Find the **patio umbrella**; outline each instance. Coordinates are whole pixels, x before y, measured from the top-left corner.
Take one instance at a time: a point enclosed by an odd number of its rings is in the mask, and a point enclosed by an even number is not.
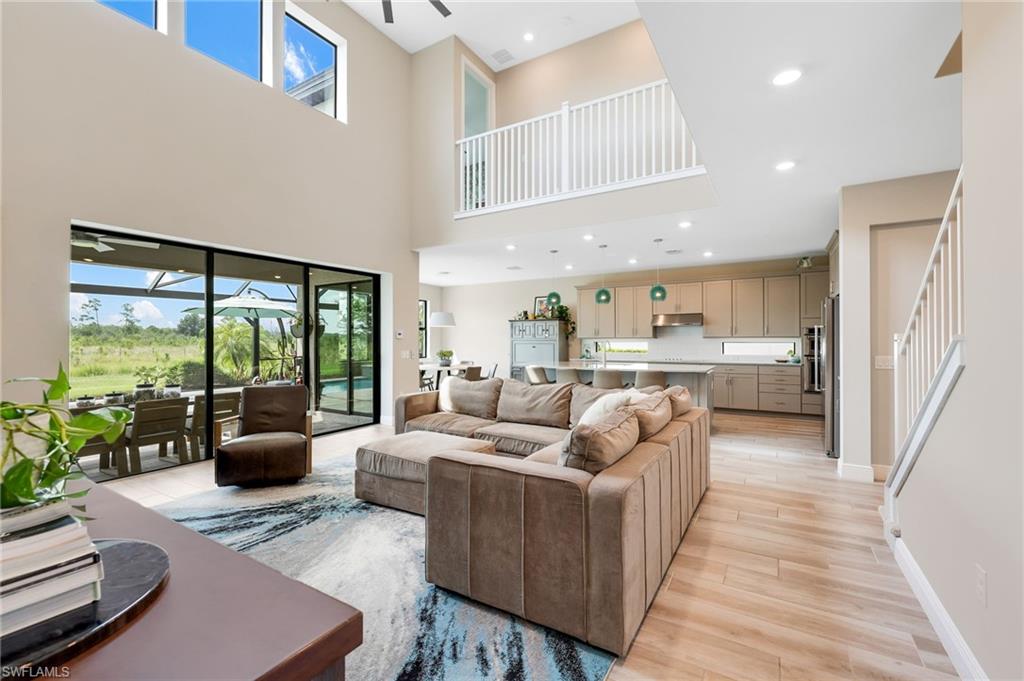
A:
[[[214,301],[213,315],[220,317],[237,317],[246,318],[253,327],[253,375],[259,375],[260,359],[260,328],[258,320],[274,318],[278,319],[287,318],[295,318],[297,314],[295,305],[291,303],[262,298],[239,296],[232,296]],[[183,312],[195,312],[205,314],[205,307],[186,308]]]

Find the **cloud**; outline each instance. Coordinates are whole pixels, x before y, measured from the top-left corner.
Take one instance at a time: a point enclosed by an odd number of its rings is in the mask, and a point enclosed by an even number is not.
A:
[[[82,306],[88,301],[88,297],[86,294],[78,292],[72,292],[70,295],[70,318],[73,320],[82,314]]]
[[[302,43],[296,44],[290,41],[287,43],[284,58],[284,68],[287,74],[297,83],[301,82],[317,72],[315,60],[307,51]]]
[[[135,315],[139,320],[141,326],[171,326],[170,321],[166,319],[163,313],[158,307],[148,300],[140,300],[132,303],[133,310]]]

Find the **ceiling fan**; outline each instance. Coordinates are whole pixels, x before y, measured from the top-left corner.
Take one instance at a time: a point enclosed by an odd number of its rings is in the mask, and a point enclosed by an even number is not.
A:
[[[385,23],[390,24],[394,24],[394,19],[392,7],[392,0],[382,0]],[[428,0],[433,7],[445,18],[449,16],[452,12],[439,0]]]
[[[73,230],[71,234],[71,245],[82,248],[91,248],[99,252],[107,252],[117,250],[109,244],[117,244],[145,248],[158,249],[160,244],[152,242],[136,240],[90,233],[81,231]]]

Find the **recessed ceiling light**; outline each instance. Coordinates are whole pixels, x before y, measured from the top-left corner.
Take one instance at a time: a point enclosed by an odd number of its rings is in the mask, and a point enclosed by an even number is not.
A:
[[[566,264],[565,267],[566,270],[571,270],[573,269],[573,265],[571,264]]]
[[[184,273],[185,271],[185,269],[177,269],[177,272],[180,273]]]
[[[776,164],[775,169],[779,171],[789,171],[795,167],[795,162],[788,160],[782,161]]]
[[[802,75],[801,71],[797,69],[788,69],[779,73],[773,78],[772,83],[777,86],[784,86],[789,85],[797,81]]]
[[[532,42],[534,39],[534,34],[530,32],[528,32],[523,34],[523,40],[527,42]]]
[[[712,257],[713,255],[712,251],[706,251],[703,253],[703,257],[708,258]]]
[[[678,226],[683,229],[686,229],[692,226],[692,222],[688,221],[682,221],[678,223]]]
[[[94,262],[95,261],[91,258],[86,257],[82,259],[85,260],[83,261],[90,263]]]
[[[275,277],[273,278],[277,280],[281,279],[281,275],[277,274],[276,274],[272,276]]]
[[[631,258],[628,260],[629,264],[634,265],[638,262],[636,258]]]
[[[507,244],[505,247],[507,251],[512,251],[516,250],[516,246],[513,244]]]
[[[587,234],[582,237],[586,241],[591,241],[594,239],[594,235],[590,234]]]

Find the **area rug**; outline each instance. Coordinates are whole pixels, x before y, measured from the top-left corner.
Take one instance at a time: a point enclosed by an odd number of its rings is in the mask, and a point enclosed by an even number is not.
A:
[[[353,605],[364,613],[364,643],[346,658],[347,678],[365,680],[433,681],[471,679],[598,681],[605,678],[615,657],[572,638],[430,585],[424,579],[424,518],[363,502],[353,496],[354,457],[350,455],[331,460],[298,484],[257,489],[222,488],[156,507],[161,513],[288,576]]]

